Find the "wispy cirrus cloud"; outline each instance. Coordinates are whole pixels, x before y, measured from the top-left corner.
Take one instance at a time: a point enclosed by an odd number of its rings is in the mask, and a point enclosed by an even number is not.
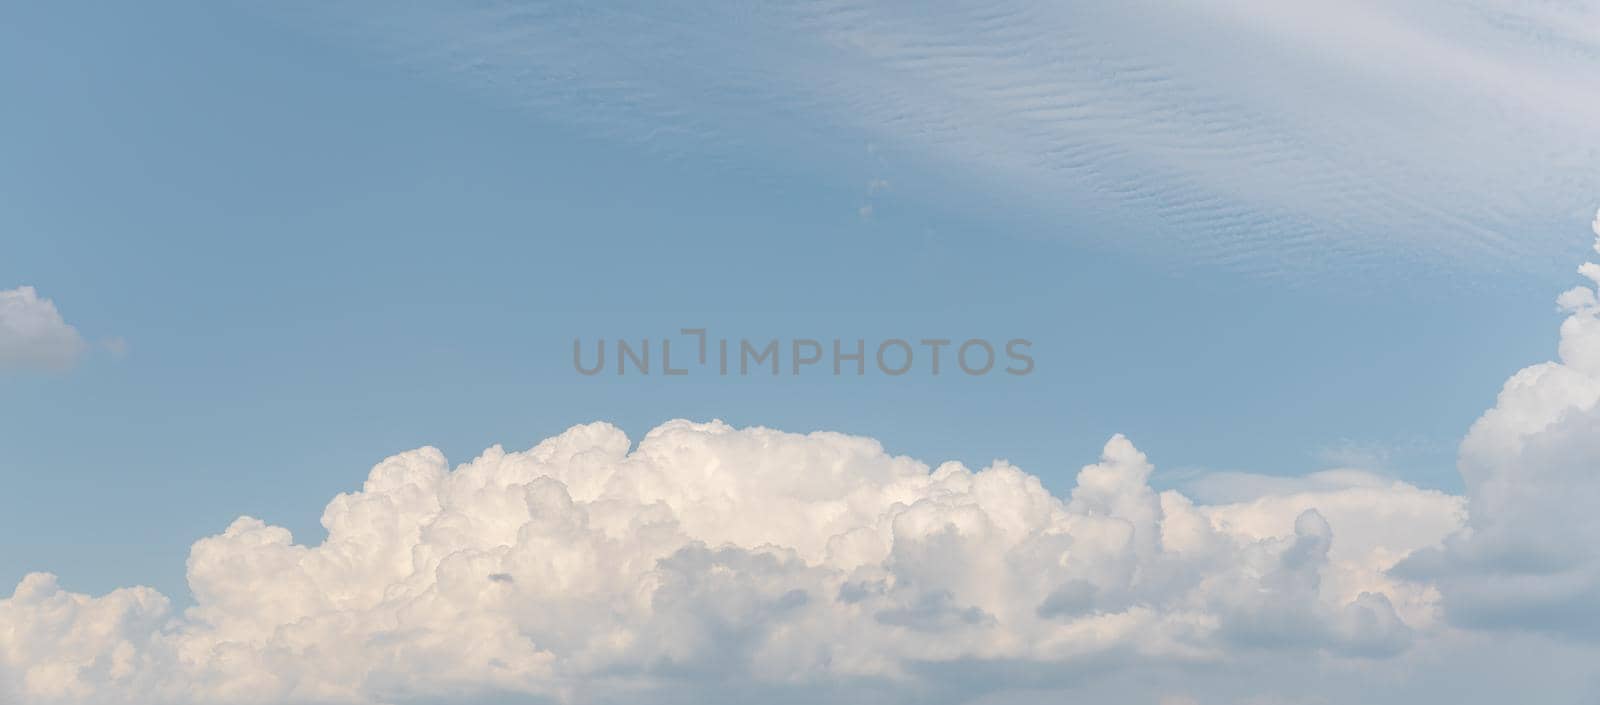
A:
[[[307,11],[422,71],[470,81],[543,115],[668,151],[702,155],[783,152],[797,143],[849,150],[870,142],[910,163],[955,174],[955,183],[985,190],[1046,222],[1064,216],[1099,228],[1074,228],[1074,235],[1241,267],[1275,270],[1370,264],[1398,257],[1446,267],[1539,268],[1573,252],[1573,241],[1543,227],[1575,217],[1600,185],[1600,84],[1600,13],[1582,4],[1517,0],[1275,3],[1264,0],[1202,0],[1190,3],[953,2],[934,4],[813,1],[751,6],[672,2],[583,7],[549,1],[391,7],[350,0]],[[896,191],[915,192],[917,179],[901,174]]]

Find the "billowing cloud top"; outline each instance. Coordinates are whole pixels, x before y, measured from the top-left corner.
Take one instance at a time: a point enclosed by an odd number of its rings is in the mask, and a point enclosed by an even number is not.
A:
[[[779,685],[862,682],[918,690],[930,681],[929,665],[954,662],[1068,663],[1089,660],[1207,663],[1256,645],[1373,658],[1398,653],[1438,617],[1427,588],[1386,578],[1383,571],[1413,549],[1436,543],[1461,523],[1458,498],[1359,474],[1310,491],[1221,506],[1196,506],[1176,492],[1156,493],[1145,483],[1152,466],[1127,438],[1113,437],[1067,499],[1051,496],[1035,477],[1002,463],[975,472],[952,462],[933,468],[887,453],[872,439],[674,421],[653,429],[636,447],[607,423],[579,426],[521,453],[494,448],[452,471],[438,451],[427,447],[388,458],[373,469],[361,491],[335,497],[322,516],[329,538],[315,548],[295,544],[286,530],[247,517],[194,546],[188,565],[196,607],[174,618],[164,597],[139,587],[95,598],[63,592],[49,575],[29,575],[0,609],[0,650],[17,689],[35,701],[232,702],[373,701],[500,691],[584,700],[652,688],[726,680]]]
[[[1470,497],[1470,522],[1443,547],[1422,552],[1403,565],[1400,573],[1439,580],[1452,615],[1467,623],[1489,626],[1550,629],[1588,638],[1600,638],[1600,517],[1593,508],[1600,505],[1600,304],[1593,286],[1579,286],[1562,294],[1557,303],[1570,315],[1562,324],[1558,360],[1526,368],[1506,382],[1495,405],[1475,423],[1461,445],[1459,467]],[[1600,265],[1585,263],[1578,272],[1600,286]],[[1600,218],[1595,218],[1596,251],[1600,253]]]
[[[0,372],[17,369],[28,370],[56,370],[65,369],[75,363],[85,348],[85,343],[75,328],[64,321],[51,300],[40,297],[32,286],[22,286],[11,290],[0,290]]]
[[[1460,445],[1466,496],[1456,497],[1355,470],[1329,471],[1294,481],[1232,481],[1228,501],[1209,505],[1149,485],[1152,464],[1126,437],[1113,436],[1066,497],[1054,496],[1033,476],[1002,462],[976,471],[953,462],[931,467],[858,437],[671,420],[634,444],[608,423],[578,426],[520,453],[494,447],[455,469],[432,447],[400,453],[376,465],[359,491],[335,496],[322,515],[328,538],[315,547],[295,543],[287,530],[247,517],[193,545],[187,567],[195,605],[178,615],[165,596],[139,586],[96,597],[65,591],[51,574],[29,574],[0,605],[0,703],[387,703],[529,697],[562,702],[737,702],[783,696],[804,702],[952,701],[1073,683],[1120,672],[1183,673],[1182,685],[1209,671],[1239,669],[1259,680],[1287,665],[1315,664],[1322,679],[1370,678],[1392,664],[1408,679],[1498,630],[1561,635],[1567,656],[1592,665],[1600,630],[1600,475],[1600,296],[1588,285],[1564,293],[1559,360],[1518,371]],[[1579,270],[1600,285],[1600,265]],[[1198,702],[1178,691],[1167,702]]]

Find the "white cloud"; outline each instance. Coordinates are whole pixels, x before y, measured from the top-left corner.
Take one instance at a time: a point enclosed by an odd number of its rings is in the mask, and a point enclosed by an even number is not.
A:
[[[1401,573],[1439,581],[1451,616],[1463,624],[1525,630],[1550,630],[1600,640],[1600,513],[1600,428],[1600,311],[1594,287],[1577,287],[1558,299],[1569,315],[1560,328],[1559,360],[1525,368],[1507,381],[1494,406],[1475,423],[1461,445],[1459,468],[1470,494],[1470,521],[1439,550],[1426,551],[1403,565]],[[1578,270],[1600,285],[1600,266],[1589,263]]]
[[[323,515],[329,538],[319,546],[297,546],[286,531],[246,517],[192,547],[188,578],[198,604],[180,616],[168,613],[165,599],[142,587],[95,598],[63,592],[49,575],[31,575],[0,608],[0,663],[27,702],[360,702],[512,692],[580,701],[622,699],[729,682],[775,688],[860,683],[910,695],[940,681],[928,664],[1204,664],[1259,646],[1333,656],[1383,657],[1403,650],[1431,618],[1427,592],[1382,575],[1411,546],[1444,536],[1459,521],[1456,501],[1398,483],[1357,501],[1315,491],[1210,508],[1146,485],[1151,466],[1126,438],[1114,437],[1066,501],[1051,496],[1033,476],[1002,463],[974,472],[953,462],[934,468],[886,453],[871,439],[674,421],[652,430],[630,453],[628,439],[606,423],[576,427],[525,452],[490,451],[452,471],[438,452],[427,447],[392,457],[375,467],[361,491],[335,497]],[[1389,542],[1363,537],[1362,528],[1399,516],[1418,517]],[[1335,547],[1341,528],[1358,538]]]
[[[11,369],[34,370],[59,370],[71,367],[78,359],[87,345],[76,329],[64,321],[51,300],[39,297],[35,289],[29,285],[9,290],[0,290],[0,372]]]

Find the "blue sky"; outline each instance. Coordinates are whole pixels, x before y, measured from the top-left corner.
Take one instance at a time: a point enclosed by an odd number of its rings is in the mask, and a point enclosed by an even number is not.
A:
[[[33,4],[0,10],[0,288],[34,286],[90,344],[73,369],[0,374],[0,585],[46,569],[81,593],[145,584],[186,605],[185,556],[190,544],[249,514],[316,544],[326,498],[359,488],[366,469],[390,454],[430,444],[459,464],[495,444],[522,450],[575,424],[609,420],[635,439],[671,418],[875,437],[890,453],[980,467],[1004,457],[1064,497],[1113,433],[1126,434],[1157,464],[1150,485],[1176,489],[1219,471],[1288,476],[1350,466],[1458,495],[1457,444],[1514,371],[1555,355],[1560,314],[1551,303],[1589,247],[1600,144],[1593,24],[1566,21],[1572,8],[1477,5],[1265,11],[1263,3],[1204,3],[1169,14],[1012,4],[954,7],[941,22],[911,6],[803,4],[730,13],[682,3],[612,8],[440,8],[222,2],[87,6]],[[1029,377],[582,378],[569,364],[573,337],[659,337],[695,325],[732,338],[1030,338],[1038,368]]]
[[[1307,279],[1245,271],[1190,256],[1172,233],[1027,212],[1028,204],[947,172],[933,174],[850,131],[810,136],[842,158],[793,155],[782,142],[699,157],[680,145],[613,141],[507,97],[416,72],[362,46],[344,46],[283,16],[220,4],[214,7],[30,8],[6,30],[6,130],[3,281],[35,286],[91,339],[124,338],[126,357],[98,352],[72,374],[6,379],[5,442],[18,491],[7,495],[4,572],[13,579],[46,565],[85,589],[107,589],[131,578],[182,595],[182,547],[240,513],[264,516],[315,540],[318,499],[353,485],[357,471],[392,451],[433,443],[460,461],[493,442],[520,448],[573,424],[606,418],[637,435],[669,417],[863,433],[913,457],[982,463],[1003,456],[1060,487],[1111,432],[1129,433],[1179,481],[1188,467],[1292,475],[1367,456],[1387,457],[1387,470],[1429,487],[1456,488],[1453,445],[1507,372],[1548,355],[1554,341],[1549,293],[1567,281],[1566,268],[1454,273],[1436,261],[1422,273],[1328,271]],[[694,325],[745,337],[1024,337],[1035,341],[1040,371],[1026,378],[829,380],[589,379],[573,374],[568,358],[573,336],[658,336]],[[1530,222],[1529,238],[1552,237]]]

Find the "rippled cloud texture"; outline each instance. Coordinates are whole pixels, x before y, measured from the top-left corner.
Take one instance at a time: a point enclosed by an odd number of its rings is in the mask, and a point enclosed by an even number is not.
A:
[[[1321,275],[1402,261],[1553,272],[1572,257],[1571,242],[1537,226],[1581,214],[1600,185],[1600,82],[1600,11],[1591,3],[1542,0],[1358,0],[1059,3],[1019,0],[892,3],[851,0],[786,0],[771,3],[621,2],[599,9],[557,0],[408,4],[339,0],[304,4],[304,24],[343,37],[407,68],[472,85],[541,116],[672,153],[856,158],[868,144],[895,175],[895,192],[971,205],[972,190],[995,192],[1010,211],[1074,223],[1072,237],[1110,239],[1120,246],[1246,268]],[[927,173],[948,175],[954,184],[933,186]]]
[[[1518,371],[1461,443],[1462,498],[1347,468],[1289,480],[1231,476],[1227,502],[1205,504],[1148,485],[1152,462],[1122,435],[1112,437],[1066,497],[1054,496],[1032,475],[1000,461],[980,470],[889,455],[872,439],[672,420],[634,444],[608,423],[581,425],[519,453],[495,447],[455,469],[432,447],[400,453],[374,466],[361,490],[333,498],[322,516],[329,537],[316,547],[297,544],[286,530],[246,516],[192,546],[187,575],[197,604],[177,614],[166,596],[138,586],[95,597],[65,591],[52,574],[29,574],[0,605],[0,701],[34,703],[336,703],[501,701],[528,696],[562,702],[908,701],[1039,700],[1048,689],[1088,689],[1139,673],[1139,685],[1100,699],[1110,702],[1300,701],[1350,702],[1360,679],[1379,684],[1363,701],[1409,701],[1403,686],[1435,679],[1502,682],[1472,665],[1517,658],[1496,652],[1514,639],[1560,673],[1592,666],[1600,630],[1600,475],[1600,297],[1593,286],[1565,292],[1559,359]],[[1578,677],[1557,696],[1591,697],[1596,684]],[[1600,285],[1600,265],[1579,270]],[[1505,697],[1489,688],[1460,697]]]

